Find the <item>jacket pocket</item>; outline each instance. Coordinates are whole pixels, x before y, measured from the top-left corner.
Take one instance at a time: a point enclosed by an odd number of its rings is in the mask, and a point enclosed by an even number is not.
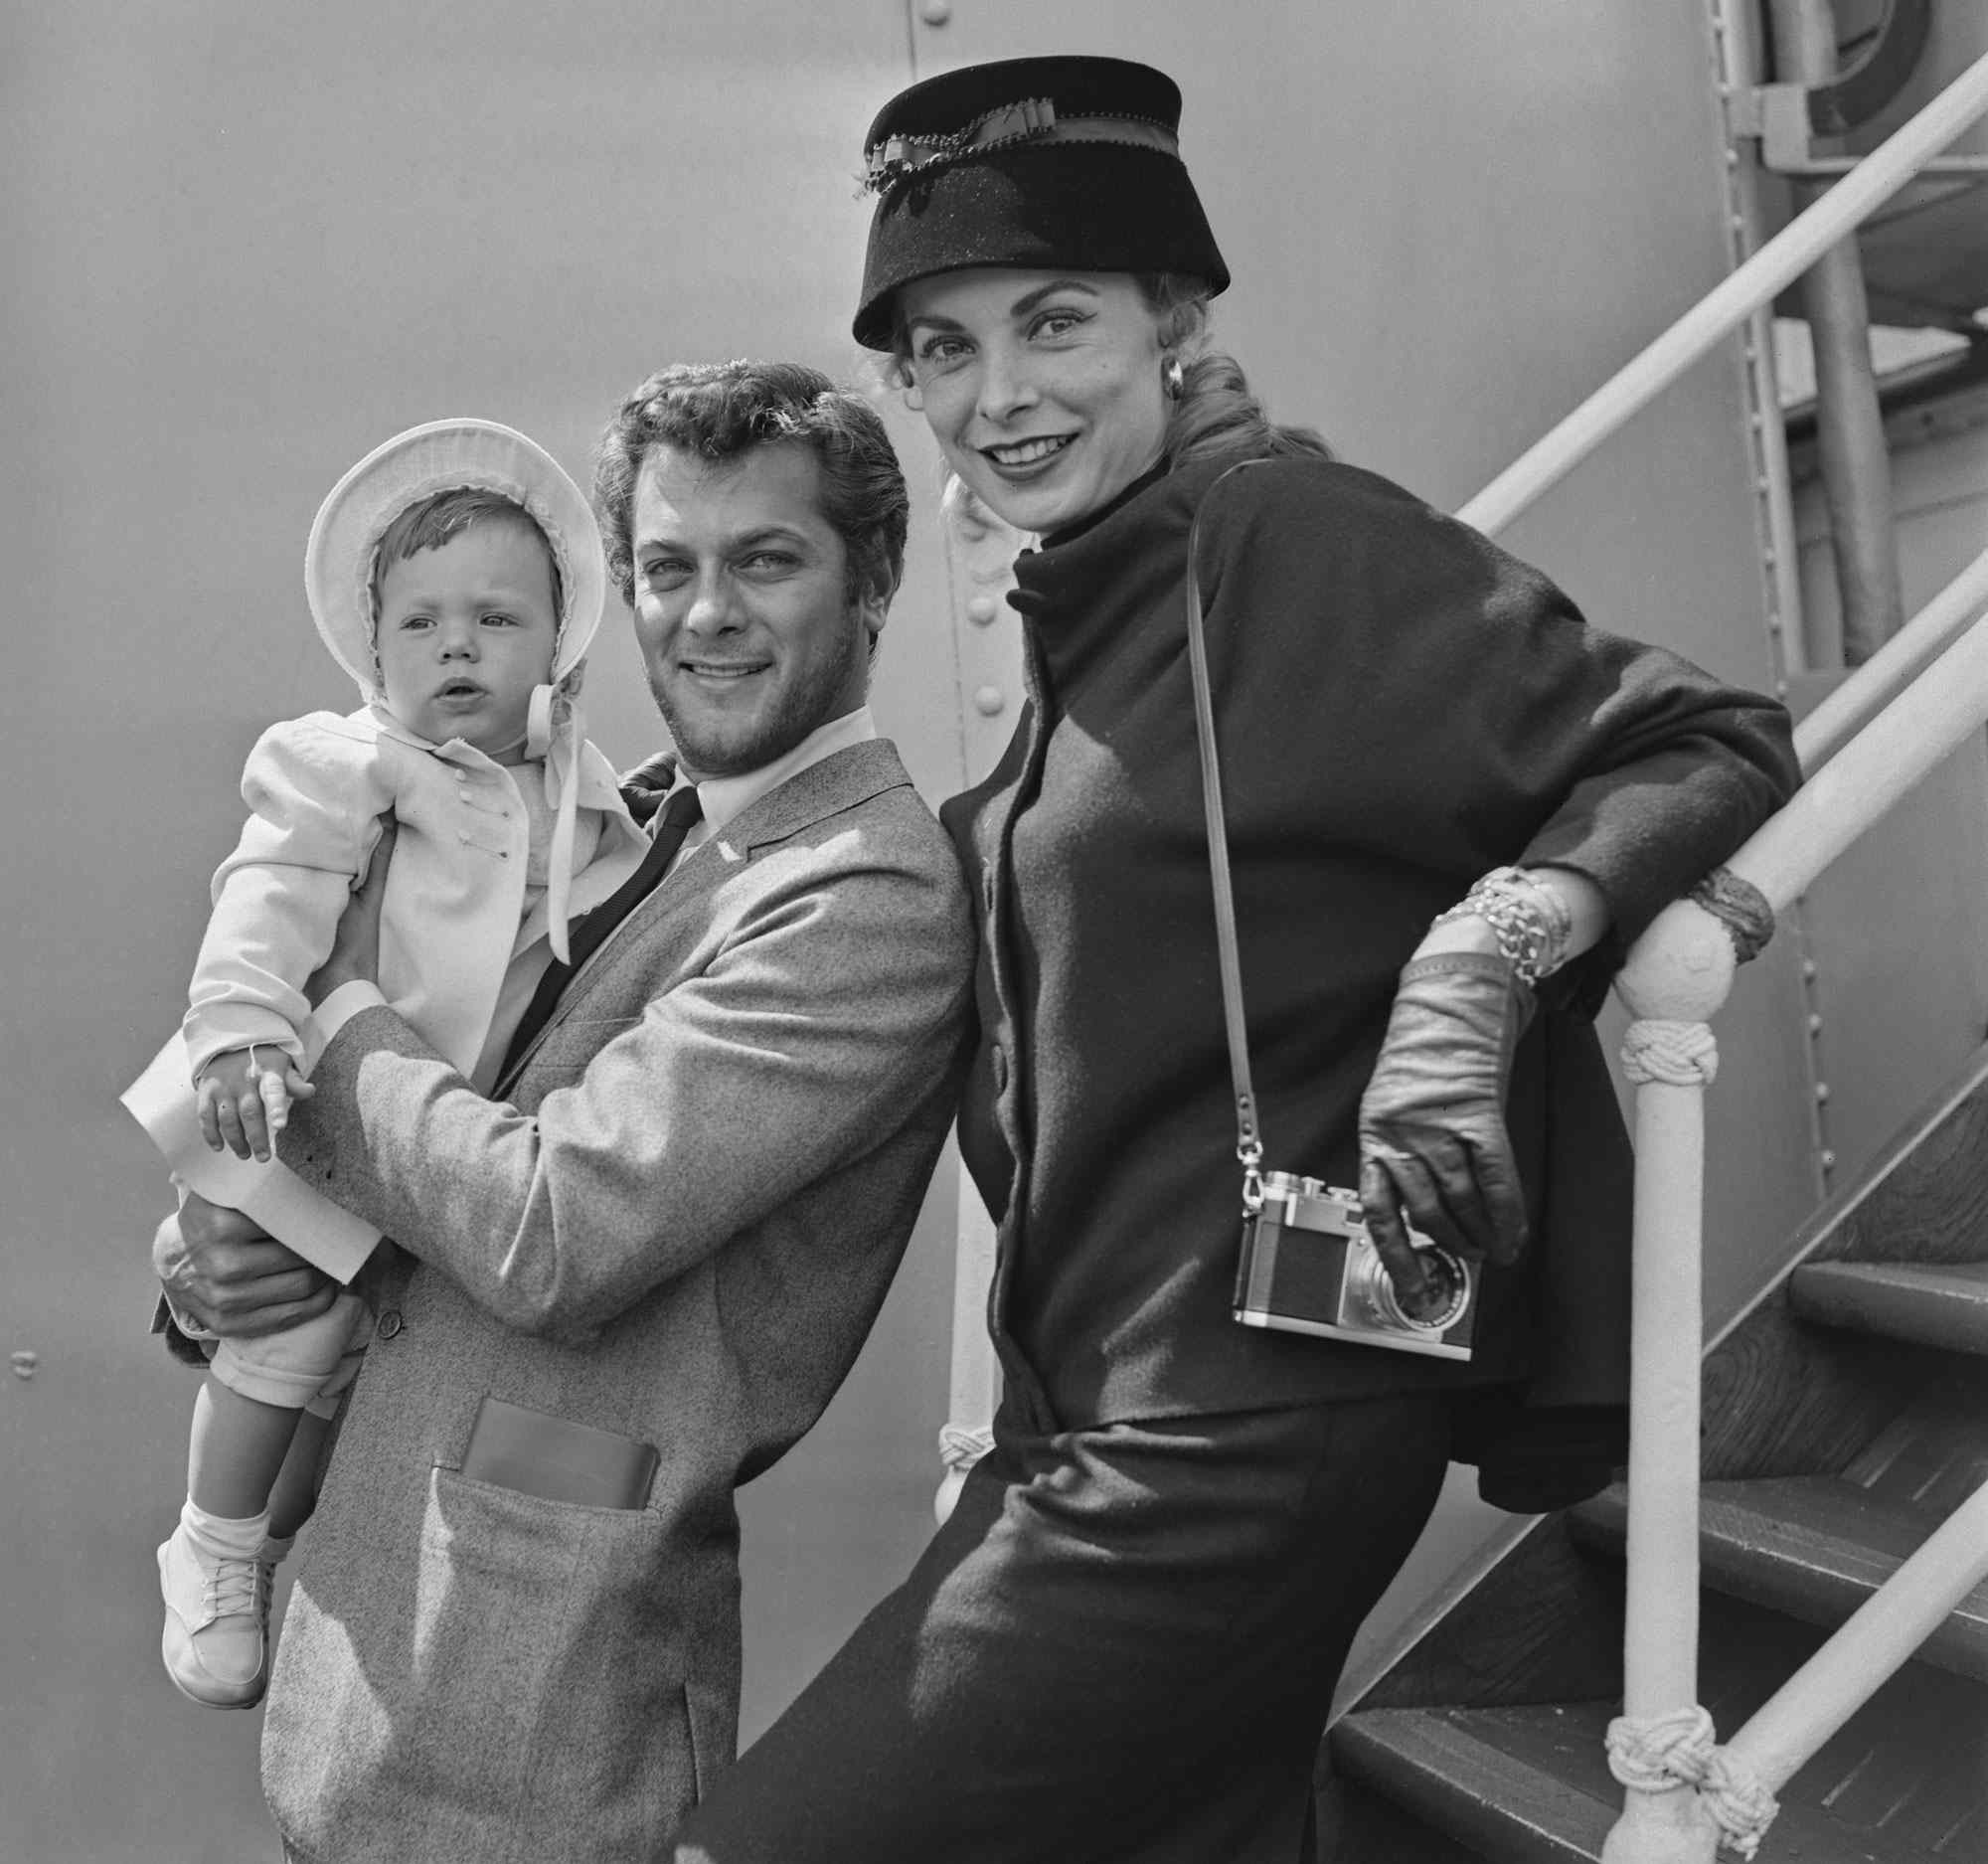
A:
[[[427,1790],[490,1810],[490,1856],[538,1860],[647,1858],[693,1801],[699,1775],[683,1684],[701,1628],[684,1621],[682,1565],[698,1550],[673,1546],[669,1522],[655,1512],[586,1507],[488,1485],[436,1467],[421,1535],[406,1735],[424,1752],[411,1782],[425,1775]]]

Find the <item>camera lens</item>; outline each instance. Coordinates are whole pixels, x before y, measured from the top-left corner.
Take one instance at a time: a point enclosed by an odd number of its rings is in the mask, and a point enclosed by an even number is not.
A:
[[[1422,1293],[1410,1309],[1395,1292],[1391,1278],[1381,1276],[1378,1290],[1401,1325],[1422,1330],[1441,1332],[1455,1323],[1464,1313],[1469,1299],[1469,1274],[1463,1262],[1449,1251],[1436,1245],[1416,1251],[1425,1271]]]
[[[1421,1296],[1415,1303],[1411,1317],[1423,1324],[1444,1325],[1459,1307],[1466,1286],[1461,1263],[1446,1251],[1436,1249],[1422,1252],[1426,1277]]]

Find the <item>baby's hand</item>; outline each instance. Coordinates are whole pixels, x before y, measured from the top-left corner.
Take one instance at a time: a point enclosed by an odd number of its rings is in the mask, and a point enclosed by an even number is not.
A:
[[[231,1149],[239,1157],[266,1162],[271,1156],[271,1141],[284,1128],[292,1101],[310,1097],[315,1091],[281,1050],[271,1050],[273,1065],[261,1064],[254,1048],[219,1054],[208,1063],[197,1086],[198,1114],[204,1139],[212,1150]]]

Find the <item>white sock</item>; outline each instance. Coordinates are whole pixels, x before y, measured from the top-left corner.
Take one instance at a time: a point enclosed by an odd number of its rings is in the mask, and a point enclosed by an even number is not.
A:
[[[294,1539],[293,1534],[281,1537],[265,1536],[258,1552],[258,1558],[263,1562],[272,1566],[281,1563],[292,1550]]]
[[[216,1516],[199,1507],[189,1495],[182,1509],[181,1524],[191,1545],[209,1559],[256,1561],[265,1540],[269,1516],[266,1507],[254,1516],[237,1519]]]

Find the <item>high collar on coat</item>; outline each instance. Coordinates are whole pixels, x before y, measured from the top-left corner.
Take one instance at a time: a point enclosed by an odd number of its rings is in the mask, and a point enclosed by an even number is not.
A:
[[[1236,460],[1236,456],[1187,461],[1171,471],[1135,483],[1126,497],[1065,539],[1022,554],[1015,563],[1016,586],[1008,597],[1041,657],[1035,673],[1055,692],[1078,685],[1114,656],[1124,627],[1151,623],[1151,616],[1173,606],[1184,612],[1183,580],[1187,540],[1203,496]]]

